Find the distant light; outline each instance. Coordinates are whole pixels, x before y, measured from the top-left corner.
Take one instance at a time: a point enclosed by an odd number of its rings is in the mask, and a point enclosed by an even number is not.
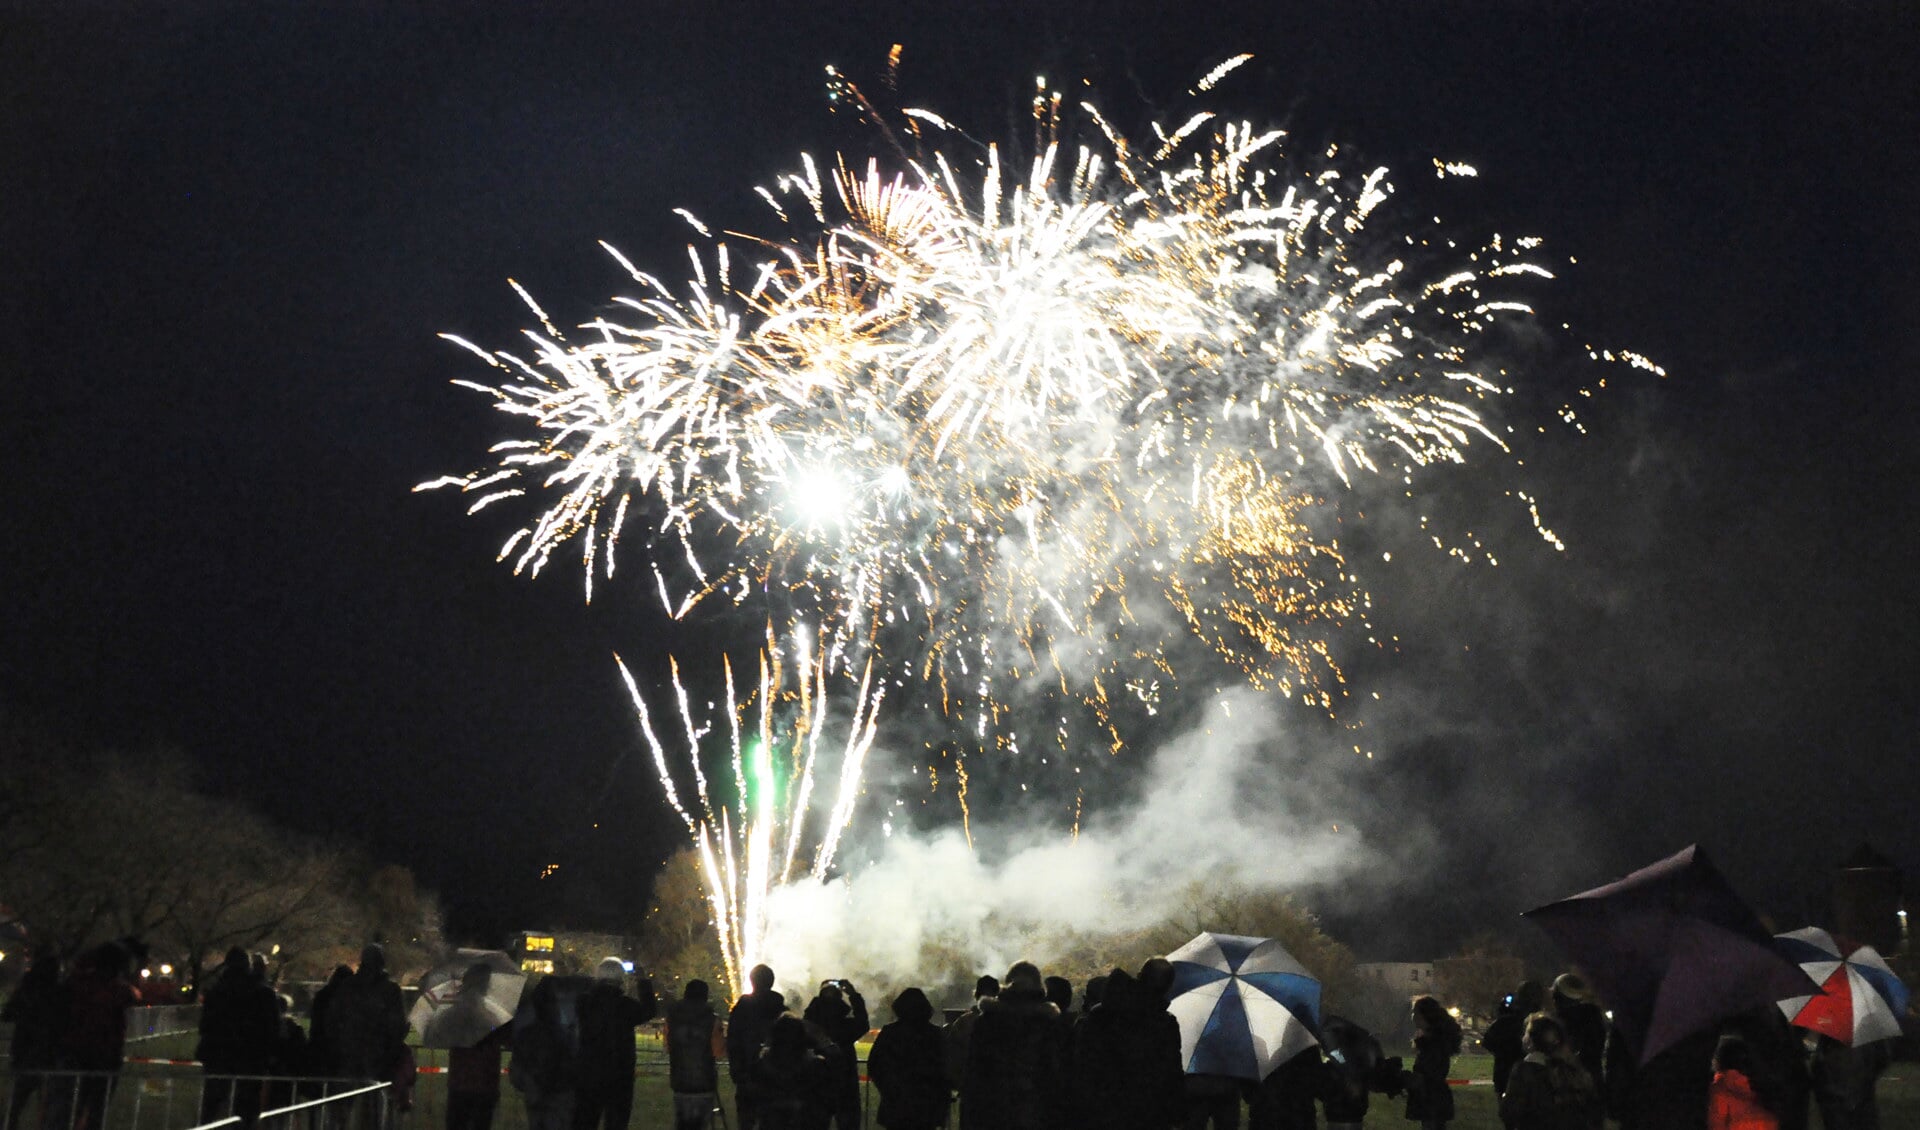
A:
[[[635,967],[633,962],[629,960],[623,960],[621,964],[625,973],[630,974],[634,972]]]
[[[1901,909],[1896,912],[1898,917],[1902,919],[1907,919],[1908,913],[1905,909]]]
[[[173,967],[169,964],[163,964],[160,968],[160,972],[162,976],[171,976],[173,972]]]
[[[1457,1020],[1463,1013],[1459,1007],[1455,1006],[1447,1009],[1448,1014]]]
[[[146,968],[140,969],[140,977],[143,979],[147,979],[151,977],[151,970]]]

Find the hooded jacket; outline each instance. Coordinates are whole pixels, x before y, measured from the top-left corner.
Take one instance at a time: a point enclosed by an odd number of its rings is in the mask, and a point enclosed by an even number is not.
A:
[[[980,1017],[972,1032],[962,1093],[964,1127],[997,1130],[1049,1130],[1057,1124],[1057,1113],[1064,1105],[1064,1071],[1060,1061],[1059,1012],[1040,989],[1006,984],[997,998],[983,1003]]]
[[[1102,1002],[1086,1013],[1074,1031],[1071,1063],[1072,1101],[1077,1125],[1103,1130],[1156,1130],[1179,1122],[1184,1104],[1184,1078],[1178,1022],[1128,973],[1116,969],[1108,978]]]
[[[868,1061],[868,1075],[881,1097],[875,1118],[882,1126],[897,1130],[945,1126],[952,1095],[946,1072],[944,1030],[932,1023],[933,1008],[921,989],[911,987],[897,996],[891,1004],[896,1020],[881,1029],[872,1046]]]
[[[1738,1070],[1725,1070],[1715,1074],[1709,1091],[1708,1130],[1778,1130],[1778,1119],[1760,1103],[1748,1078]]]
[[[727,1021],[727,1051],[730,1077],[737,1083],[750,1077],[773,1024],[786,1010],[784,995],[773,989],[743,995],[733,1005]]]

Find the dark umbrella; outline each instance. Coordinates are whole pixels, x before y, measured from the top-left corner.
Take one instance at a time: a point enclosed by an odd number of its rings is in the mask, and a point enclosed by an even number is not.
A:
[[[1813,991],[1809,978],[1775,948],[1768,932],[1696,845],[1613,883],[1526,912],[1586,974],[1612,1012],[1614,1023],[1643,1064],[1685,1037],[1730,1017]]]

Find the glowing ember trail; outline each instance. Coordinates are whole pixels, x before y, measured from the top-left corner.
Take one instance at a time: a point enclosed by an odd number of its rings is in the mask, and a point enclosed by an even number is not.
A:
[[[746,992],[746,973],[760,960],[766,937],[768,896],[772,889],[803,874],[822,881],[832,868],[840,837],[852,818],[865,759],[874,740],[883,692],[872,685],[871,670],[864,672],[851,696],[853,711],[844,742],[828,743],[830,688],[845,677],[831,675],[822,657],[799,635],[786,655],[769,632],[755,689],[744,699],[737,696],[730,660],[725,666],[731,792],[716,793],[703,768],[702,743],[714,732],[714,718],[696,719],[675,663],[673,680],[686,765],[677,771],[654,727],[645,698],[624,663],[615,657],[671,805],[685,822],[699,852],[709,902],[733,997]],[[816,780],[825,775],[836,783],[826,812],[809,820]],[[682,801],[675,781],[690,774],[695,786],[692,806]],[[751,717],[754,725],[743,733],[742,721]]]

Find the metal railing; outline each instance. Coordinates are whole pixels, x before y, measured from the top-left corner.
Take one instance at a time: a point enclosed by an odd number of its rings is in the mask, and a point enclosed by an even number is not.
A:
[[[383,1093],[376,1101],[368,1096],[391,1089],[392,1083],[312,1077],[189,1074],[175,1070],[162,1073],[48,1070],[11,1072],[5,1077],[6,1095],[0,1130],[184,1130],[213,1125],[257,1125],[285,1130],[387,1130],[394,1121]]]

